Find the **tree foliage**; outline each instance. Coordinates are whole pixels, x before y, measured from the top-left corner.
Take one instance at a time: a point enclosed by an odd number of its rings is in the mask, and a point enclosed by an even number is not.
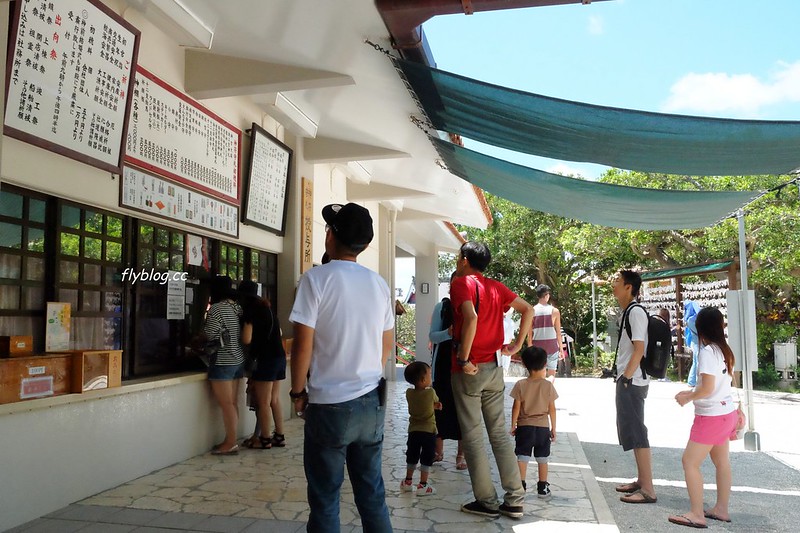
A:
[[[468,239],[482,241],[489,245],[493,258],[486,274],[503,282],[528,301],[536,301],[533,289],[538,282],[552,286],[554,303],[561,309],[563,326],[584,344],[591,336],[591,304],[589,272],[606,279],[621,268],[637,268],[647,270],[696,264],[719,260],[738,260],[738,228],[736,218],[727,219],[710,228],[680,231],[647,231],[625,230],[598,226],[531,210],[505,199],[485,194],[495,222],[485,230],[464,227]],[[791,330],[800,327],[797,321],[800,312],[790,313],[792,309],[798,309],[798,279],[800,275],[800,227],[798,187],[793,184],[767,194],[747,206],[745,220],[750,286],[756,290],[760,321],[776,323],[776,307],[783,309],[781,316],[792,317]],[[786,183],[791,177],[781,176],[693,177],[623,171],[611,169],[600,178],[601,182],[648,188],[692,190],[769,190]],[[606,287],[599,291],[600,310],[614,304]],[[601,330],[605,313],[599,312]]]

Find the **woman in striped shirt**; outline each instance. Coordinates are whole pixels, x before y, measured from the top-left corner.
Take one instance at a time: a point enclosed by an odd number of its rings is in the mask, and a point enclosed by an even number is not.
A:
[[[216,276],[211,282],[211,306],[208,311],[203,331],[209,340],[221,340],[221,346],[209,365],[208,376],[213,394],[222,411],[223,421],[225,429],[225,440],[213,448],[212,455],[232,455],[238,453],[237,439],[239,386],[245,370],[245,360],[241,340],[240,318],[243,311],[235,299],[236,294],[232,288],[232,280],[227,276]]]

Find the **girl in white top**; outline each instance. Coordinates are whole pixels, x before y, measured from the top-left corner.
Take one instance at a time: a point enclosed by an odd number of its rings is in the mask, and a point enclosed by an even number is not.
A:
[[[697,315],[696,326],[701,348],[698,355],[698,382],[694,389],[680,392],[674,397],[681,407],[693,400],[695,408],[695,418],[682,460],[690,503],[690,511],[682,515],[672,515],[667,519],[672,523],[692,527],[706,527],[706,518],[730,523],[730,516],[728,507],[731,490],[731,469],[729,457],[729,440],[738,420],[737,408],[732,397],[732,375],[734,363],[734,356],[725,339],[723,316],[717,308],[704,308]],[[708,510],[703,511],[703,478],[699,468],[709,453],[716,470],[717,498],[716,504]]]

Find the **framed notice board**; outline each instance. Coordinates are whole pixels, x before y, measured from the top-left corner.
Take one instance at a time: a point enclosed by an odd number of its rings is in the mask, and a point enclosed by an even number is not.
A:
[[[174,221],[195,226],[217,233],[238,238],[239,207],[225,202],[219,199],[132,167],[125,166],[121,181],[120,206],[125,207]]]
[[[195,101],[140,66],[136,71],[130,122],[127,132],[125,161],[157,175],[163,176],[239,206],[239,184],[241,131]]]
[[[99,168],[120,174],[134,72],[141,32],[97,0],[67,0],[49,1],[17,0],[15,7],[8,50],[6,85],[5,134]]]
[[[243,222],[258,226],[281,236],[285,235],[285,226],[288,206],[287,202],[293,150],[253,122],[251,133],[251,138],[243,210]]]

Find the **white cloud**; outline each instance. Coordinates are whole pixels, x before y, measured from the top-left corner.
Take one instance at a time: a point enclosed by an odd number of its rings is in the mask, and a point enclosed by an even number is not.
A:
[[[564,176],[568,176],[572,177],[579,176],[582,174],[580,170],[563,163],[559,163],[547,168],[545,171],[554,174],[558,174]]]
[[[776,71],[766,80],[761,80],[751,74],[703,73],[705,74],[690,73],[684,76],[671,86],[669,97],[663,105],[662,110],[668,112],[690,112],[706,114],[723,114],[727,116],[750,117],[758,117],[764,107],[781,103],[800,102],[800,61],[791,64],[781,63]]]
[[[595,15],[589,16],[589,23],[588,30],[591,35],[602,35],[604,32],[604,22],[602,18]]]

